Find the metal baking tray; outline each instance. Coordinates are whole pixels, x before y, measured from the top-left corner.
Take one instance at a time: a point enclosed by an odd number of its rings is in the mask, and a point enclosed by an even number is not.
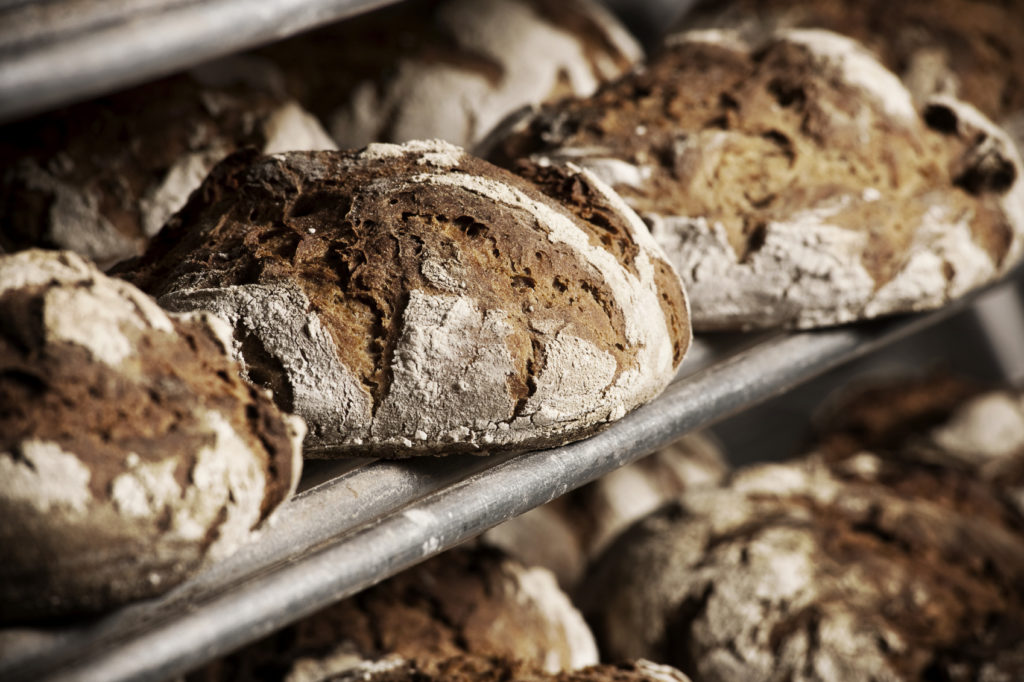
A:
[[[690,430],[700,428],[778,394],[843,363],[928,328],[975,303],[975,312],[993,304],[1016,306],[1020,268],[1010,277],[943,310],[821,331],[718,335],[698,338],[679,375],[660,397],[589,439],[562,447],[516,455],[458,456],[397,461],[378,460],[309,462],[300,492],[285,505],[260,540],[156,600],[133,605],[92,622],[51,630],[10,630],[0,633],[0,680],[167,680],[360,590],[657,449]]]
[[[155,78],[233,52],[293,35],[306,29],[392,3],[397,0],[0,0],[0,121],[9,120]]]

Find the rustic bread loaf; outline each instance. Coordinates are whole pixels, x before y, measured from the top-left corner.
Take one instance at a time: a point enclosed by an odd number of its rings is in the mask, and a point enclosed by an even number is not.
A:
[[[269,64],[253,59],[234,58],[208,64],[195,70],[0,128],[0,249],[11,251],[32,247],[73,249],[104,267],[142,252],[146,242],[186,200],[214,164],[236,149],[250,145],[269,153],[294,149],[325,149],[334,147],[316,120],[283,94],[280,75]]]
[[[686,299],[678,279],[640,221],[612,191],[587,173],[569,168],[535,168],[536,186],[440,142],[417,142],[402,146],[377,144],[357,153],[292,153],[260,158],[239,155],[221,164],[140,259],[123,273],[170,309],[214,311],[234,326],[235,347],[250,380],[271,388],[280,407],[303,416],[309,425],[306,455],[369,454],[397,456],[544,447],[580,438],[655,396],[669,382],[689,343]]]
[[[1019,644],[1024,628],[1024,516],[999,499],[989,484],[957,469],[879,457],[863,452],[829,462],[815,455],[793,463],[758,466],[738,473],[726,488],[688,494],[627,530],[601,557],[581,589],[581,605],[607,658],[642,656],[671,664],[703,682],[726,680],[957,680],[1020,679],[1024,666]]]
[[[992,485],[994,493],[1024,513],[1024,395],[1017,389],[988,387],[967,378],[939,373],[922,377],[903,377],[887,382],[873,382],[844,390],[823,409],[817,419],[816,449],[828,459],[841,459],[864,449],[903,459],[960,469]]]
[[[728,472],[728,464],[718,445],[709,434],[693,433],[634,463],[615,470],[595,481],[500,525],[484,534],[483,541],[508,552],[527,565],[545,567],[555,573],[561,585],[568,589],[575,584],[589,560],[601,552],[608,542],[629,525],[687,490],[720,484]]]
[[[527,567],[492,548],[462,549],[446,552],[361,593],[325,609],[204,668],[189,678],[194,681],[296,678],[321,679],[361,663],[389,656],[426,663],[463,655],[514,659],[534,669],[554,672],[597,664],[597,651],[590,631],[548,570]]]
[[[492,160],[510,167],[520,158],[542,161],[571,160],[607,181],[644,217],[688,286],[695,329],[731,329],[785,325],[811,327],[899,312],[934,308],[1003,273],[1020,258],[1024,225],[1024,188],[1019,155],[1005,134],[968,105],[948,97],[932,97],[920,117],[902,83],[851,40],[821,30],[793,30],[752,46],[729,32],[699,32],[677,36],[645,69],[610,84],[588,99],[563,100],[501,127],[482,147]]]
[[[597,665],[580,670],[545,673],[521,662],[501,658],[464,655],[438,661],[412,661],[394,658],[363,662],[329,677],[290,675],[285,682],[322,682],[326,680],[333,682],[689,682],[689,678],[673,668],[643,660],[628,663]]]
[[[903,0],[895,3],[882,0],[707,0],[686,15],[681,26],[690,29],[736,29],[752,41],[783,28],[823,28],[849,36],[869,47],[886,67],[898,74],[915,98],[923,103],[934,94],[950,95],[967,101],[1007,129],[1024,150],[1024,2],[1011,0]]]
[[[404,142],[415,139],[440,138],[465,147],[476,142],[508,114],[520,107],[569,95],[588,95],[600,84],[625,72],[643,56],[638,44],[606,9],[592,0],[409,0],[300,36],[260,51],[284,69],[291,94],[322,120],[341,148],[357,148],[373,142]]]
[[[101,610],[168,590],[207,562],[232,553],[292,493],[300,472],[301,420],[281,414],[262,390],[245,384],[227,353],[228,331],[222,322],[208,315],[169,316],[145,295],[123,281],[108,278],[73,253],[32,250],[0,258],[0,546],[5,547],[0,569],[0,620],[7,622],[71,616]]]

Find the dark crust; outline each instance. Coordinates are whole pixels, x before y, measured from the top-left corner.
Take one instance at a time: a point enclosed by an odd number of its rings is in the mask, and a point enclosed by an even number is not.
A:
[[[804,47],[778,40],[751,54],[723,45],[694,41],[670,47],[652,59],[647,68],[608,84],[590,98],[567,100],[546,107],[494,146],[489,159],[506,168],[533,154],[557,153],[562,148],[595,149],[590,155],[614,158],[653,167],[652,177],[640,188],[622,184],[615,189],[641,214],[699,216],[721,221],[740,259],[760,247],[763,226],[837,195],[875,188],[891,201],[859,202],[834,218],[839,225],[868,232],[869,245],[862,263],[880,287],[900,270],[923,212],[940,196],[953,215],[969,215],[974,240],[1001,266],[1013,233],[999,202],[1008,185],[993,174],[974,171],[982,164],[975,151],[978,140],[958,134],[955,114],[947,109],[927,123],[936,129],[893,121],[855,88],[820,70]],[[732,134],[712,179],[701,177],[704,149],[685,150],[688,138],[721,130]],[[852,125],[835,126],[836,111],[847,117],[870,116],[873,140],[865,145]],[[985,181],[968,182],[977,175]],[[1009,168],[1011,184],[1016,172]]]
[[[879,0],[851,1],[837,0],[706,0],[685,17],[684,25],[701,25],[713,17],[724,14],[742,22],[768,23],[784,11],[788,14],[786,25],[804,28],[823,28],[850,36],[870,48],[888,68],[898,74],[904,74],[918,51],[941,47],[948,55],[948,65],[961,81],[958,95],[997,121],[1024,110],[1024,4],[1016,0],[905,0],[895,3]]]
[[[48,239],[49,211],[54,199],[51,193],[29,188],[15,171],[19,164],[34,163],[64,183],[100,198],[99,212],[124,236],[135,241],[141,253],[145,240],[139,203],[149,189],[162,182],[168,170],[185,154],[231,142],[236,149],[248,145],[261,147],[265,141],[259,122],[281,101],[270,95],[241,88],[216,89],[218,93],[234,100],[234,105],[212,110],[204,101],[201,93],[215,91],[201,86],[188,75],[178,75],[0,127],[0,221],[0,248],[12,252],[32,247],[62,248]]]
[[[516,584],[509,571],[509,565],[524,570],[495,549],[481,548],[453,550],[397,575],[380,584],[302,620],[189,676],[192,682],[237,679],[282,679],[297,659],[304,657],[321,658],[348,640],[359,655],[372,659],[394,654],[415,661],[428,662],[463,656],[514,658],[527,667],[543,667],[546,653],[559,650],[565,660],[564,642],[546,640],[543,614],[534,607],[525,607],[510,588]]]
[[[880,453],[897,453],[915,444],[932,428],[946,422],[955,410],[969,399],[981,393],[984,387],[974,381],[937,371],[924,377],[902,377],[898,381],[875,383],[858,387],[852,386],[844,389],[844,395],[817,418],[814,449],[831,458],[842,459],[863,450]]]
[[[216,287],[241,284],[291,282],[301,287],[335,341],[341,358],[378,402],[390,386],[390,358],[401,330],[401,317],[410,290],[439,291],[420,271],[425,254],[458,258],[465,269],[465,292],[483,309],[504,309],[514,330],[507,340],[516,370],[507,381],[520,406],[533,391],[532,379],[543,366],[539,333],[531,325],[542,319],[571,324],[573,332],[616,358],[619,373],[635,366],[635,349],[625,346],[623,315],[607,283],[570,246],[550,242],[529,213],[490,200],[471,191],[412,182],[410,178],[433,171],[414,154],[368,161],[351,152],[304,152],[259,159],[249,152],[235,155],[218,166],[182,212],[172,220],[143,257],[120,268],[121,275],[155,296],[191,286]],[[570,214],[525,180],[465,155],[452,173],[497,179],[566,216],[612,254],[630,250],[620,233],[606,244],[600,237],[604,230]],[[667,289],[670,300],[678,300],[680,292]]]
[[[192,472],[199,449],[213,445],[213,438],[197,420],[200,407],[220,412],[261,461],[267,478],[260,518],[264,518],[285,499],[298,472],[292,471],[293,445],[279,411],[265,395],[239,378],[239,370],[202,324],[175,321],[176,333],[121,329],[138,350],[138,366],[119,372],[94,359],[85,348],[68,342],[44,342],[41,287],[8,291],[0,299],[0,450],[18,458],[21,443],[31,438],[51,442],[74,455],[90,470],[90,488],[95,500],[108,500],[113,479],[123,471],[126,456],[134,452],[145,463],[177,458],[176,479],[183,490],[192,486]],[[0,530],[16,550],[0,571],[5,596],[4,619],[33,620],[105,610],[126,601],[159,594],[188,576],[217,535],[215,530],[197,546],[184,546],[160,555],[133,534],[139,531],[115,518],[108,521],[106,529],[90,526],[72,534],[41,518],[18,518],[19,528],[0,522]],[[122,568],[114,585],[101,583],[116,560]],[[32,559],[22,565],[17,557],[47,555],[45,570]],[[149,582],[151,572],[163,578],[158,586]],[[24,534],[34,538],[25,545]],[[76,286],[91,287],[91,281]]]
[[[711,553],[723,545],[741,547],[753,545],[763,533],[778,528],[792,528],[811,538],[815,548],[813,561],[822,594],[812,604],[783,618],[772,632],[773,651],[781,651],[787,639],[810,642],[811,649],[844,644],[819,640],[817,626],[823,611],[843,610],[863,629],[880,633],[893,632],[908,646],[897,652],[880,643],[879,648],[902,679],[979,679],[981,665],[1003,656],[1007,666],[1020,665],[1012,656],[1017,644],[1008,635],[1024,629],[1024,520],[984,482],[956,469],[925,465],[915,461],[883,460],[877,474],[863,475],[850,459],[836,459],[829,464],[843,485],[834,504],[823,504],[799,495],[763,498],[764,506],[747,523],[707,540],[704,559],[693,559],[706,572],[714,560]],[[643,546],[670,541],[691,521],[684,501],[664,508],[613,543],[596,564],[583,594],[596,592],[625,578],[624,571],[642,571]],[[675,665],[691,675],[697,674],[703,654],[691,630],[699,620],[704,623],[717,586],[712,576],[705,591],[681,602],[668,616],[663,641],[652,643],[647,656]],[[607,636],[615,615],[603,612],[594,599],[583,608],[606,655],[617,655]],[[860,592],[846,587],[854,580],[862,581]],[[758,595],[741,596],[753,606]],[[789,679],[780,668],[778,679]]]

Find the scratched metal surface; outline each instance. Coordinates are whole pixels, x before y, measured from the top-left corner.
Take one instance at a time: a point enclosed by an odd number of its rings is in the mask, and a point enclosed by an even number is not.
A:
[[[691,430],[700,428],[783,392],[830,369],[907,336],[930,328],[967,306],[964,302],[938,312],[815,332],[720,336],[698,340],[680,375],[660,397],[592,438],[562,447],[524,454],[397,461],[316,462],[307,470],[302,491],[286,505],[261,540],[158,599],[131,606],[94,622],[52,631],[27,630],[0,632],[0,680],[158,680],[173,677],[358,591],[648,453]],[[1013,286],[1018,276],[979,295],[983,304]]]
[[[32,0],[0,0],[0,121],[10,120],[158,77],[233,52],[293,35],[303,30],[390,3],[396,0]]]

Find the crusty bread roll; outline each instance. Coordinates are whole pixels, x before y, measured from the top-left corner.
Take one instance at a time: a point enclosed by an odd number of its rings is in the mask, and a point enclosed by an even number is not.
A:
[[[790,30],[757,44],[746,44],[736,32],[708,31],[677,35],[645,69],[606,86],[589,99],[564,100],[506,124],[484,144],[486,156],[511,167],[519,159],[573,161],[607,181],[644,217],[687,285],[696,330],[783,326],[810,327],[936,307],[1002,274],[1019,259],[1024,243],[1024,192],[1019,155],[1007,135],[970,106],[944,95],[930,99],[921,116],[905,86],[861,47],[843,36],[819,30]]]
[[[516,660],[533,669],[555,672],[597,664],[597,650],[587,625],[546,569],[526,567],[495,549],[463,548],[452,550],[401,573],[357,595],[329,607],[204,668],[191,676],[192,682],[246,679],[322,679],[360,664],[390,656],[429,664],[456,656],[497,657]]]
[[[688,678],[676,669],[644,660],[625,663],[597,665],[578,670],[546,673],[522,662],[494,657],[472,656],[464,655],[442,660],[412,661],[394,657],[360,663],[326,678],[315,675],[307,676],[292,674],[283,682],[321,682],[326,679],[336,682],[690,682]]]
[[[784,28],[822,28],[847,35],[867,45],[889,69],[897,73],[917,100],[922,103],[935,94],[955,96],[974,105],[988,117],[1007,128],[1022,150],[1024,145],[1024,3],[1013,0],[901,0],[897,3],[880,0],[711,0],[701,3],[684,17],[682,26],[691,29],[732,28],[753,39]]]
[[[229,331],[221,321],[204,314],[170,316],[130,284],[107,277],[73,253],[32,250],[0,258],[0,544],[5,549],[0,571],[0,621],[9,622],[87,614],[166,591],[208,562],[232,553],[293,491],[301,471],[300,444],[304,430],[301,420],[281,414],[263,391],[243,383],[227,353]]]
[[[718,445],[709,434],[693,433],[636,462],[615,470],[595,481],[493,528],[482,536],[484,542],[501,548],[528,565],[542,566],[551,570],[567,590],[574,585],[589,561],[601,551],[624,528],[687,490],[720,484],[728,472],[728,464]]]
[[[864,451],[830,461],[815,455],[791,463],[756,466],[738,473],[726,487],[689,493],[627,530],[606,550],[579,591],[581,607],[595,631],[604,656],[611,659],[640,656],[672,664],[701,681],[920,680],[1020,680],[1024,667],[1019,641],[1024,631],[1024,517],[986,482],[960,469],[874,455]]]
[[[551,167],[535,169],[535,185],[464,154],[459,148],[437,141],[371,146],[360,152],[289,153],[260,158],[239,155],[219,166],[139,261],[124,268],[124,275],[174,310],[211,310],[230,322],[248,378],[272,389],[281,408],[301,414],[309,424],[306,456],[353,454],[400,456],[552,446],[585,436],[659,393],[672,377],[690,341],[686,300],[678,278],[640,221],[610,189],[586,172]]]
[[[521,107],[570,95],[588,95],[601,83],[622,74],[643,56],[638,44],[606,9],[592,0],[419,0],[403,2],[297,37],[260,51],[284,69],[291,94],[321,119],[341,148],[360,148],[372,142],[405,142],[415,139],[440,138],[461,146],[471,146],[508,114]]]
[[[187,72],[0,128],[0,250],[12,251],[32,247],[70,249],[105,267],[142,252],[146,243],[178,209],[216,163],[240,147],[254,146],[268,153],[296,149],[329,149],[335,147],[318,122],[284,94],[281,75],[263,59],[236,57],[211,63]]]

